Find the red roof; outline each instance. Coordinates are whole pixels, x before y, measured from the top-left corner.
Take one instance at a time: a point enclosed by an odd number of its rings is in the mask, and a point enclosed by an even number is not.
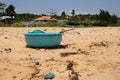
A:
[[[58,20],[49,16],[41,16],[43,17],[39,17],[34,20],[34,21],[38,21],[49,20],[54,20],[54,21]]]

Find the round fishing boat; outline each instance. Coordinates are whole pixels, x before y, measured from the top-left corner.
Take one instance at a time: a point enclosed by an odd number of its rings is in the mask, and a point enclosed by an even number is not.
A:
[[[43,48],[41,47],[46,48],[57,47],[61,42],[62,38],[62,34],[64,33],[56,32],[45,32],[38,30],[33,30],[35,31],[27,32],[23,35],[25,35],[25,40],[27,44],[27,46],[31,47],[35,47],[38,48],[40,47]]]

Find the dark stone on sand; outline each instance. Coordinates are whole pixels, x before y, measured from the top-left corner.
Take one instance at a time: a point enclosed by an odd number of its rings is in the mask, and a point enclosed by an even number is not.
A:
[[[40,65],[39,62],[36,62],[35,65]]]
[[[17,78],[17,76],[13,76],[13,78]]]
[[[5,39],[8,39],[8,37],[5,37]]]
[[[10,48],[5,48],[4,51],[9,52],[11,52],[12,49]]]
[[[0,51],[2,54],[3,52],[4,51]]]

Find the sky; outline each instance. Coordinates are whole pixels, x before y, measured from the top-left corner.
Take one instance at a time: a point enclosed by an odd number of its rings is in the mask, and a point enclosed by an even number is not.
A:
[[[57,12],[57,14],[61,14],[62,11],[65,11],[66,13],[66,14],[70,15],[71,11],[71,10],[75,10],[75,14],[98,14],[100,9],[109,11],[110,14],[113,15],[111,14],[116,14],[119,18],[120,16],[120,0],[0,0],[0,2],[4,3],[8,6],[9,5],[14,5],[15,7],[16,14],[17,13],[24,13],[39,14],[50,14],[48,13],[52,10],[51,9]]]

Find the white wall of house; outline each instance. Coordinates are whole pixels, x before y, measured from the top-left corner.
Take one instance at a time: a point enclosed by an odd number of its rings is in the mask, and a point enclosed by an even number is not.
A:
[[[2,16],[1,15],[0,20],[3,20],[7,18],[12,18],[10,16]],[[12,17],[14,20],[15,17],[14,16]]]

